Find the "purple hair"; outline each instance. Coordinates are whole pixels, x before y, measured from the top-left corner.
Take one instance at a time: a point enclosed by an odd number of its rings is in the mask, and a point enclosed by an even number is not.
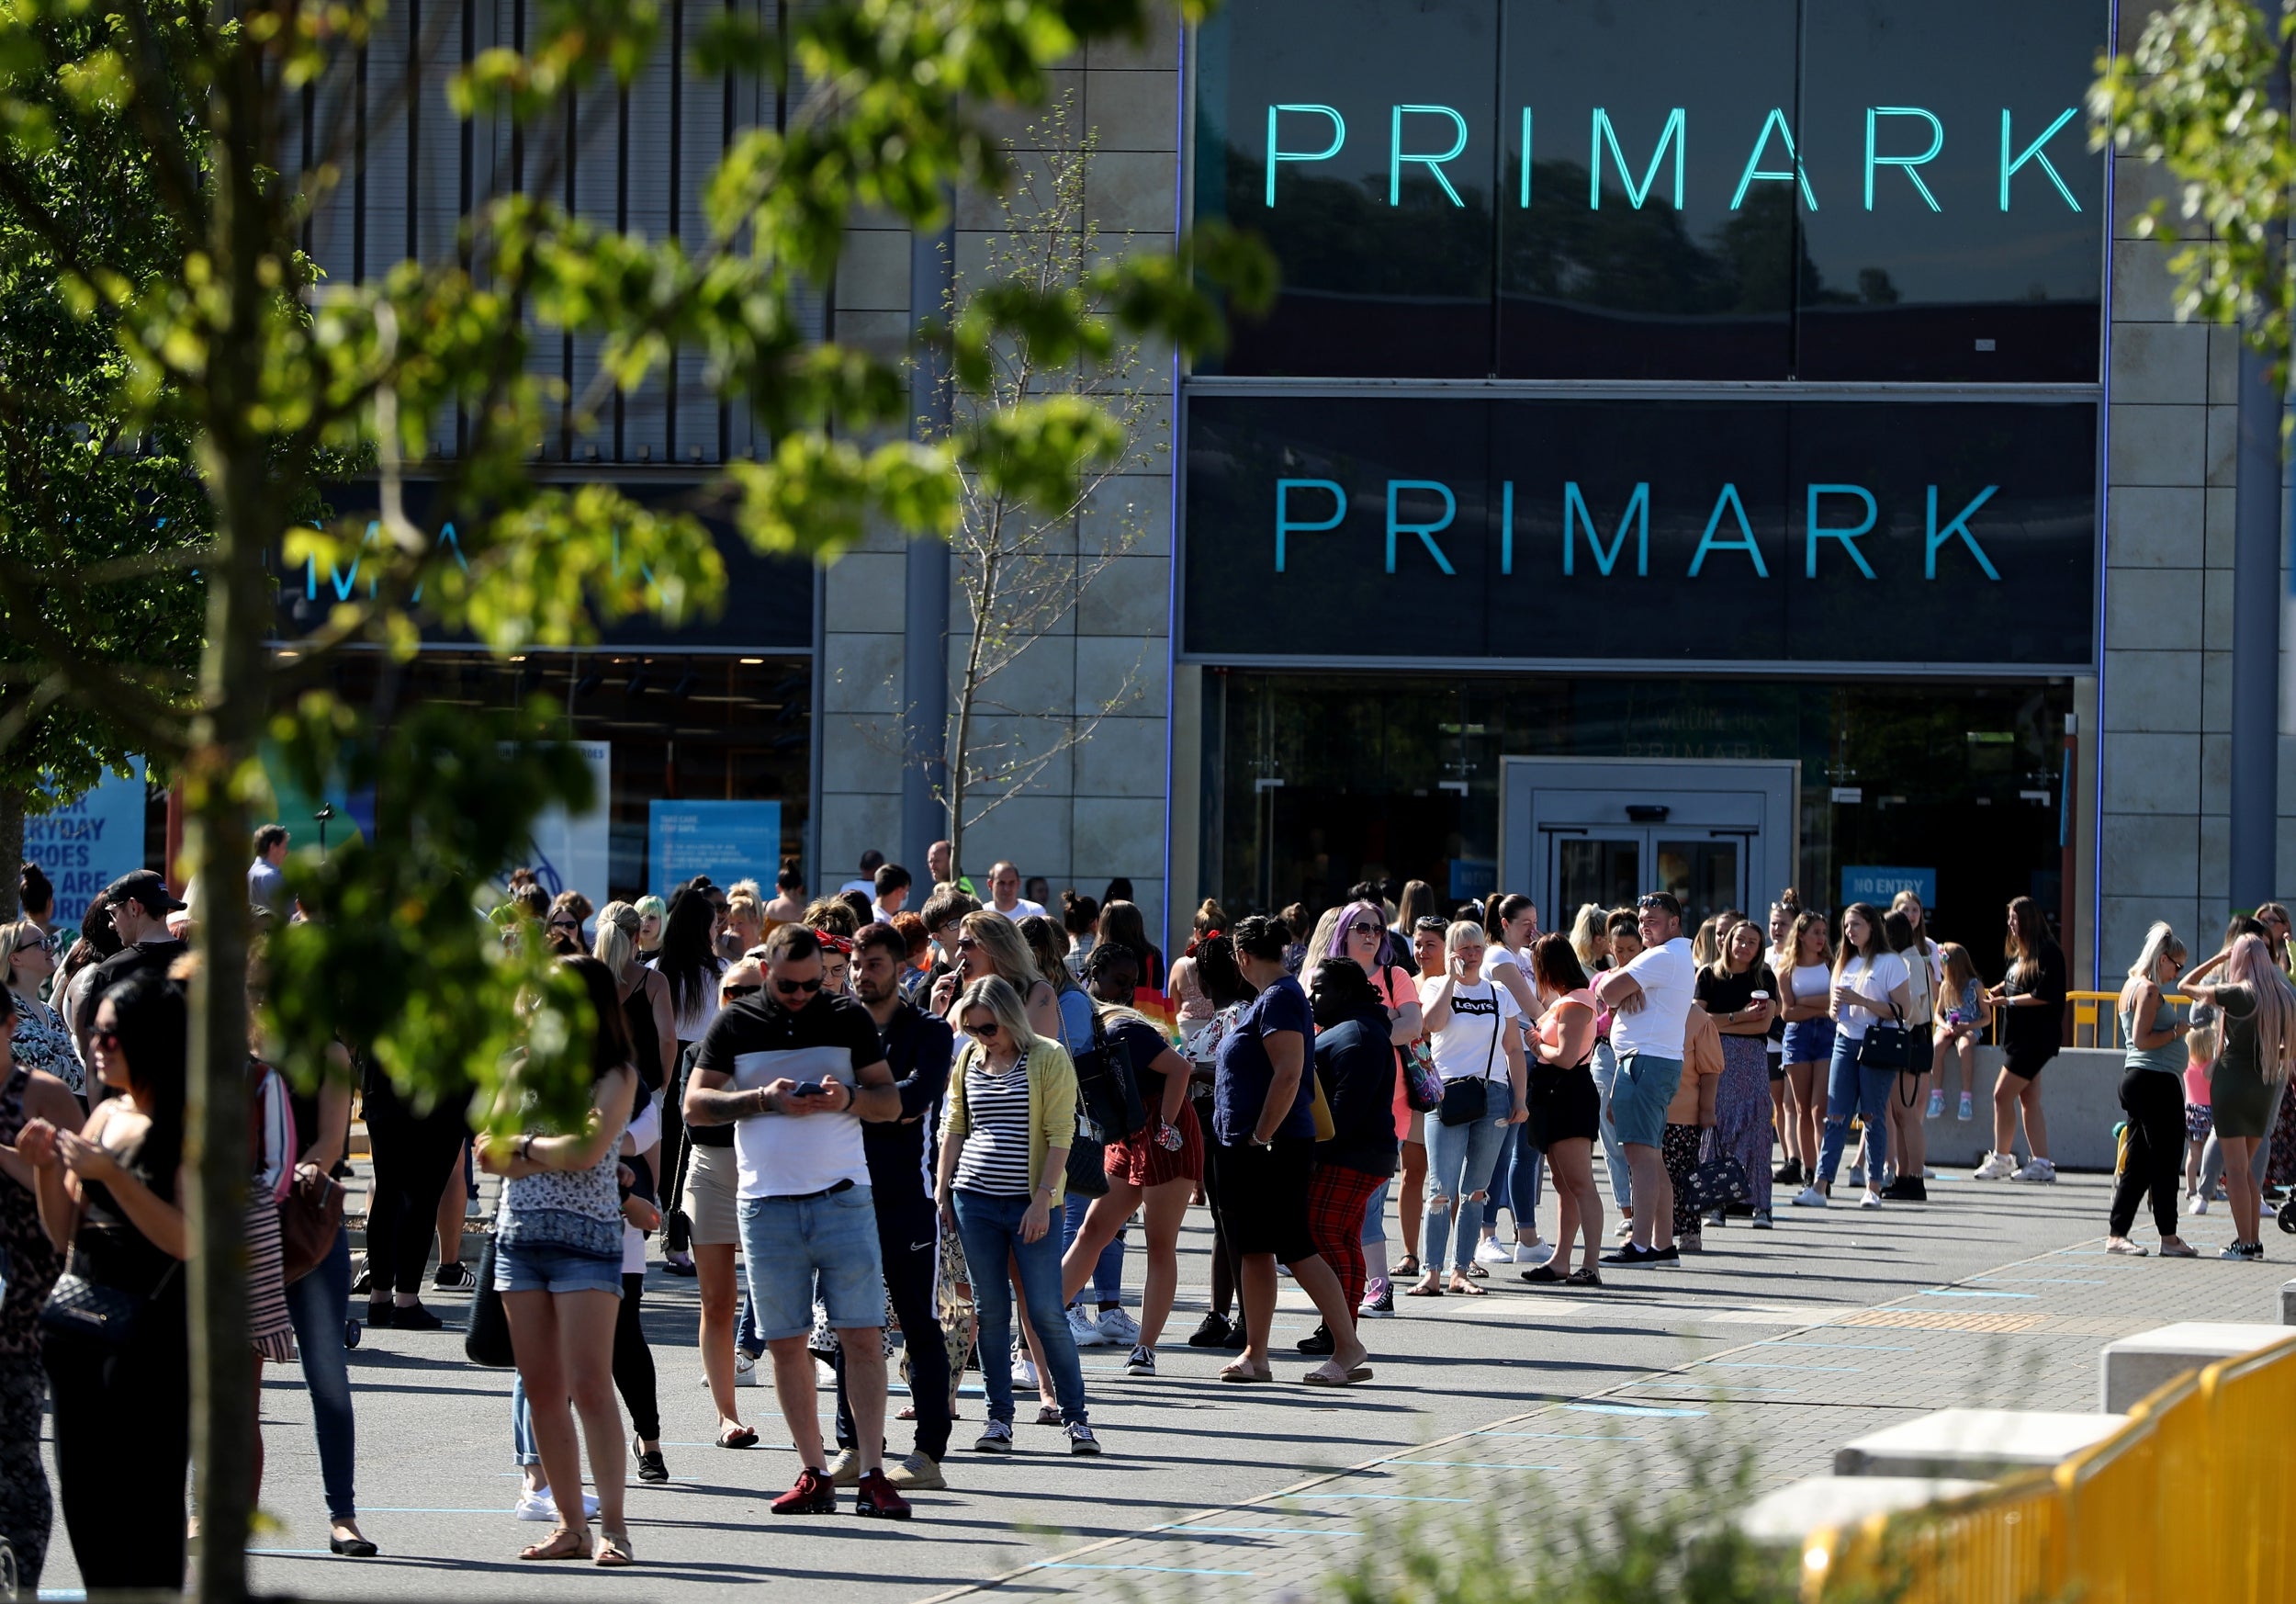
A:
[[[1332,958],[1346,958],[1346,942],[1348,932],[1359,913],[1367,913],[1385,930],[1385,913],[1382,908],[1368,901],[1359,901],[1345,906],[1334,926],[1329,952],[1322,956]]]

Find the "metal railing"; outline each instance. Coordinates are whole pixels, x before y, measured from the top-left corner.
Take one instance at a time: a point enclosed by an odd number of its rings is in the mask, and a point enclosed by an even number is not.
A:
[[[2122,1429],[2050,1471],[2023,1474],[1962,1498],[1811,1534],[1803,1548],[1805,1604],[1883,1596],[1908,1604],[2032,1604],[2075,1597],[2084,1604],[2281,1604],[2296,1598],[2296,1539],[2279,1483],[2290,1419],[2296,1419],[2296,1334],[2270,1348],[2178,1377],[2135,1406]]]

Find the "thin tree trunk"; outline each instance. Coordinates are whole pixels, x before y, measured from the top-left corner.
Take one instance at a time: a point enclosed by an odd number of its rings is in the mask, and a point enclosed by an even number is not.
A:
[[[0,789],[0,922],[13,921],[23,916],[18,898],[20,871],[23,861],[25,815],[21,792]]]

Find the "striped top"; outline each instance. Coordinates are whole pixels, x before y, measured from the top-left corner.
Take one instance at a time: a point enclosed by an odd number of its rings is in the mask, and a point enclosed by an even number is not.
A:
[[[1026,1197],[1030,1193],[1030,1088],[1025,1057],[1019,1058],[1004,1073],[991,1073],[985,1067],[985,1054],[968,1054],[963,1084],[969,1123],[954,1179],[957,1189],[997,1196]]]

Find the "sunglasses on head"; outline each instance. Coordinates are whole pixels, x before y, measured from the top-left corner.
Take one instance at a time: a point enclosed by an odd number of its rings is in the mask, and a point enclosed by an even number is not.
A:
[[[807,996],[819,992],[823,985],[822,978],[816,977],[805,980],[798,980],[777,977],[773,979],[772,986],[777,994],[784,996]]]
[[[1674,910],[1670,899],[1655,894],[1642,896],[1637,899],[1636,907],[1639,910],[1655,909],[1671,912]]]
[[[731,984],[721,987],[721,995],[726,998],[736,998],[757,994],[762,990],[762,986],[760,982],[750,984]]]
[[[1447,921],[1438,916],[1421,916],[1414,920],[1414,931],[1421,933],[1442,934],[1447,928]]]

